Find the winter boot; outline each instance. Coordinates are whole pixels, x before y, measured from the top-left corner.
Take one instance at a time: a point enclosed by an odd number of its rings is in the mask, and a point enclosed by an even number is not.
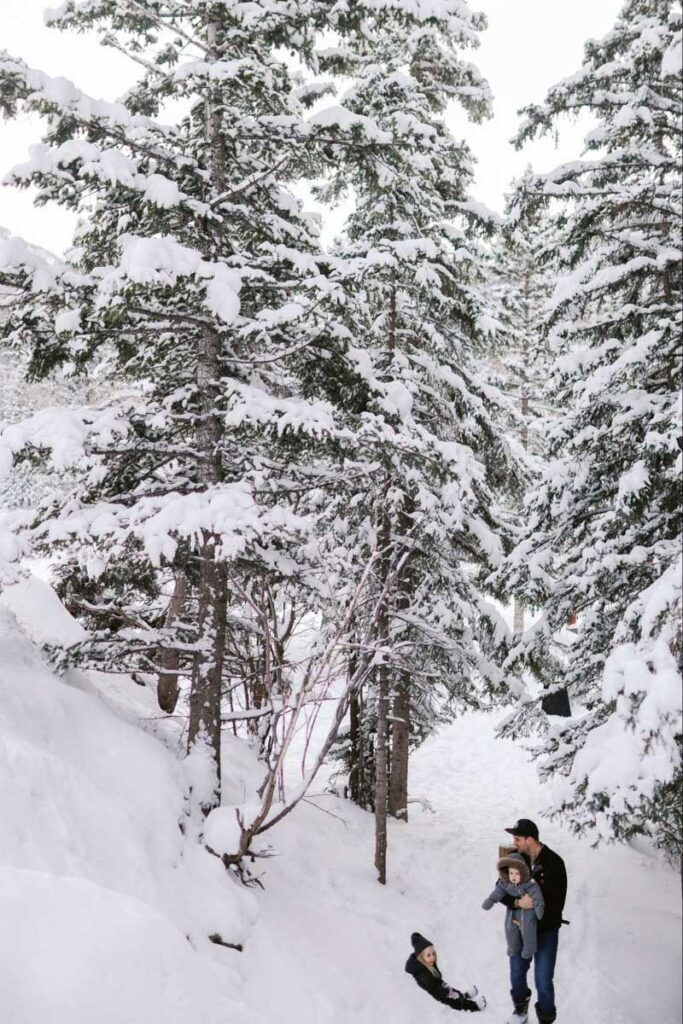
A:
[[[477,986],[471,986],[464,994],[466,999],[476,1004],[476,1005],[479,1010],[483,1010],[487,1004],[485,997],[479,993]]]
[[[523,1002],[514,1004],[514,1012],[506,1019],[505,1024],[528,1024],[528,1016],[529,998]]]
[[[541,1014],[538,1009],[538,1005],[535,1006],[538,1020],[538,1024],[554,1024],[556,1017],[556,1013],[548,1014]]]

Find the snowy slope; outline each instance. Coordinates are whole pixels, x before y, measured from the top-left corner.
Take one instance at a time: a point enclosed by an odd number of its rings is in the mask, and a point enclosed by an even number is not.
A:
[[[178,829],[185,782],[182,763],[173,755],[173,727],[162,744],[153,694],[121,677],[54,677],[27,636],[73,628],[36,581],[5,593],[0,604],[0,787],[5,801],[0,835],[0,1005],[9,1024],[264,1024],[438,1024],[453,1013],[429,999],[403,972],[411,931],[417,928],[436,942],[446,978],[460,988],[475,982],[490,1001],[481,1023],[501,1021],[509,1008],[501,908],[485,913],[479,906],[494,882],[494,864],[503,826],[526,814],[538,819],[545,798],[523,750],[508,741],[494,740],[494,719],[472,714],[429,740],[413,759],[410,796],[430,801],[431,810],[412,802],[410,825],[390,824],[389,886],[382,888],[374,881],[372,817],[318,787],[310,798],[268,835],[275,856],[255,864],[266,889],[247,891],[234,884],[216,861],[184,840]],[[677,1024],[680,1019],[680,892],[678,876],[646,851],[626,847],[595,850],[554,826],[543,826],[543,838],[567,860],[571,884],[557,974],[559,1021],[588,1024]],[[262,775],[247,744],[226,737],[225,794],[230,803],[250,802]],[[241,954],[209,944],[206,936],[215,931],[246,946]]]
[[[0,607],[0,788],[3,798],[3,821],[0,835],[0,1019],[8,1024],[169,1024],[224,1024],[228,1020],[255,1021],[235,997],[240,981],[236,965],[239,954],[210,944],[207,935],[218,931],[231,942],[243,941],[256,914],[252,897],[228,877],[218,861],[183,839],[177,824],[182,811],[183,780],[180,762],[157,740],[119,718],[96,696],[54,676],[8,611]]]
[[[432,813],[412,803],[409,827],[390,822],[389,884],[384,890],[374,881],[371,816],[334,797],[320,795],[285,821],[273,838],[282,856],[266,863],[259,922],[245,955],[253,968],[244,996],[250,1004],[266,1011],[270,1001],[256,967],[259,963],[274,975],[281,1011],[278,1024],[380,1024],[429,1024],[452,1019],[452,1011],[430,1000],[403,972],[411,930],[418,929],[436,942],[446,979],[459,988],[475,982],[490,1002],[477,1021],[502,1021],[509,1008],[502,908],[484,912],[480,903],[493,887],[498,844],[507,839],[502,829],[522,815],[536,817],[545,800],[525,752],[509,741],[494,740],[494,720],[474,714],[434,736],[414,757],[410,795],[430,801]],[[542,824],[542,838],[566,858],[571,887],[565,914],[572,923],[562,931],[557,975],[558,1021],[587,1024],[679,1024],[681,1016],[681,934],[680,883],[677,874],[647,853],[624,847],[595,850],[555,826]]]

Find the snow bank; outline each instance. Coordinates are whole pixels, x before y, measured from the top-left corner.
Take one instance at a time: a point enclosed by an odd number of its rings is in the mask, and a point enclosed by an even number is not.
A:
[[[429,739],[411,760],[409,825],[389,822],[389,885],[378,886],[373,867],[373,816],[327,792],[322,777],[307,800],[263,838],[274,856],[251,865],[266,888],[250,892],[234,884],[217,859],[183,838],[178,828],[186,782],[184,764],[138,725],[154,714],[152,691],[94,673],[60,680],[47,668],[8,610],[9,603],[39,640],[41,617],[51,632],[66,613],[51,620],[52,597],[34,583],[7,592],[0,610],[0,787],[4,800],[0,847],[0,1006],[9,1024],[361,1024],[437,1024],[451,1012],[426,996],[403,971],[413,929],[435,941],[447,981],[462,989],[476,983],[490,1001],[480,1024],[504,1019],[509,1003],[502,909],[484,913],[479,904],[493,886],[498,845],[507,838],[502,829],[522,815],[541,823],[541,838],[565,857],[569,873],[568,928],[562,928],[556,982],[560,1018],[583,1024],[679,1023],[681,935],[679,879],[643,845],[597,849],[541,818],[547,797],[522,747],[494,737],[495,717],[472,713]],[[218,848],[234,842],[237,808],[248,818],[262,774],[247,743],[225,735],[224,807],[209,818],[208,832]],[[294,743],[285,785],[297,786],[306,730]],[[245,944],[242,954],[208,943],[208,934]],[[131,722],[125,722],[109,705],[122,705]],[[333,709],[328,704],[321,714],[321,729]],[[37,595],[34,616],[30,615],[30,593]]]
[[[3,794],[3,826],[0,830],[0,1001],[4,1020],[16,1024],[172,1024],[223,1024],[231,1020],[255,1024],[261,1019],[248,1011],[237,996],[242,984],[240,954],[209,943],[208,935],[218,933],[228,942],[244,942],[256,919],[253,896],[229,877],[218,860],[182,836],[178,823],[182,815],[185,784],[183,765],[158,740],[118,717],[96,694],[83,692],[77,673],[68,682],[54,677],[7,608],[0,606],[0,790]],[[35,596],[34,621],[48,607],[48,636],[60,619],[54,616],[48,589],[34,580],[9,589],[2,601],[12,605],[32,629],[31,595]],[[64,610],[62,627],[70,621]]]
[[[29,576],[3,588],[0,592],[0,607],[12,612],[25,634],[37,644],[68,647],[83,642],[88,636],[87,632],[66,609],[49,583],[34,576]]]
[[[228,996],[220,977],[222,967],[193,953],[183,932],[144,902],[77,877],[61,877],[30,870],[1,868],[0,873],[0,946],[3,960],[0,969],[0,999],[5,1020],[14,1024],[67,1021],[71,1024],[91,1024],[102,1021],[123,1024],[201,1021],[222,1022],[240,1018],[244,1008]],[[201,1018],[193,1016],[201,1007]]]

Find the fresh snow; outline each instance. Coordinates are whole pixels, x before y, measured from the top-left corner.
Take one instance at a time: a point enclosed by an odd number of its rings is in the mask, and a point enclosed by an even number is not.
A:
[[[95,691],[93,681],[75,672],[60,680],[50,671],[7,608],[0,608],[0,788],[3,794],[3,827],[0,831],[0,1005],[7,1024],[169,1024],[222,1024],[230,1020],[248,1020],[237,995],[240,985],[235,952],[212,945],[206,936],[219,931],[228,941],[243,942],[257,912],[252,895],[227,877],[220,863],[179,832],[185,786],[182,765],[160,741],[111,711]],[[154,713],[150,701],[137,715],[151,720]]]
[[[411,931],[418,929],[436,942],[446,979],[458,988],[476,983],[490,1002],[481,1023],[501,1021],[509,1005],[502,913],[485,914],[479,906],[493,883],[498,845],[506,840],[503,828],[522,814],[539,819],[548,798],[522,746],[494,738],[495,715],[471,714],[428,739],[411,761],[409,826],[390,822],[388,886],[378,886],[372,864],[373,818],[329,791],[321,778],[307,800],[261,839],[272,855],[251,865],[265,889],[244,889],[178,829],[189,772],[178,758],[181,731],[173,718],[160,722],[153,692],[124,678],[73,672],[57,679],[24,631],[41,641],[70,626],[68,613],[49,599],[47,587],[33,581],[36,606],[32,615],[24,589],[7,587],[0,613],[0,785],[5,799],[0,848],[0,1003],[10,1024],[227,1024],[351,1024],[432,1024],[452,1018],[403,972]],[[565,857],[571,881],[556,976],[559,1019],[579,1024],[679,1024],[681,923],[678,877],[643,844],[593,849],[555,824],[542,824],[542,837]],[[249,817],[262,773],[248,744],[225,735],[223,808],[210,816],[206,837],[222,851],[235,839],[235,809]],[[292,790],[298,781],[304,736],[293,750],[285,784]],[[207,942],[212,932],[245,945],[242,954]]]

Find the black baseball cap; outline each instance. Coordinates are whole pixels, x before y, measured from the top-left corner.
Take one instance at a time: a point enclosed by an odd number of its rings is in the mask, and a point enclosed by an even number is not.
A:
[[[517,821],[515,825],[509,828],[505,828],[504,830],[514,836],[527,837],[531,837],[538,840],[539,836],[539,831],[537,826],[532,820],[522,818]]]

